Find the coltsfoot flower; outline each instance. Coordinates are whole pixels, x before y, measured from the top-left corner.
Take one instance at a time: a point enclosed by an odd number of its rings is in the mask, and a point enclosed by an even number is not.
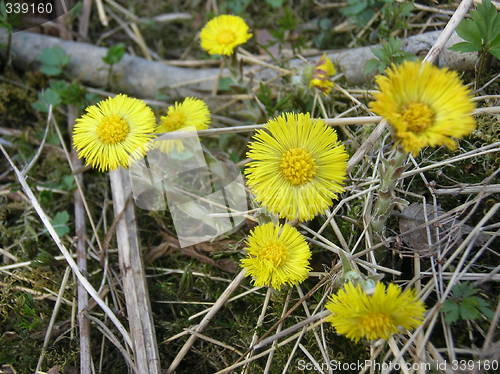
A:
[[[142,100],[131,98],[123,94],[119,94],[113,98],[109,98],[86,108],[86,113],[76,120],[73,131],[73,142],[79,158],[85,158],[85,163],[102,171],[112,170],[121,167],[127,168],[132,161],[143,157],[149,148],[149,142],[155,137],[156,123],[154,113]]]
[[[311,256],[311,251],[303,236],[293,227],[287,224],[275,226],[273,223],[268,223],[256,227],[250,234],[246,241],[247,247],[247,258],[241,260],[241,265],[253,279],[256,286],[268,286],[279,290],[283,284],[293,285],[297,285],[306,279],[310,270],[309,263]]]
[[[387,339],[391,336],[404,330],[411,330],[421,325],[424,317],[425,309],[424,304],[417,298],[414,289],[402,291],[400,287],[394,284],[385,285],[380,282],[376,284],[373,294],[367,295],[360,285],[355,286],[350,282],[345,284],[343,289],[330,297],[330,301],[325,306],[332,314],[327,319],[333,326],[338,334],[342,334],[355,341],[365,338],[369,340],[381,339]]]
[[[285,113],[267,122],[264,129],[256,131],[246,156],[254,160],[249,162],[245,170],[249,187],[254,194],[257,201],[269,211],[282,217],[291,220],[297,219],[301,221],[309,220],[329,207],[340,192],[344,191],[342,184],[346,176],[346,170],[348,156],[343,145],[339,142],[335,130],[327,126],[323,120],[311,118],[309,114],[301,114]]]
[[[331,91],[334,85],[334,84],[330,79],[330,77],[336,74],[336,70],[331,60],[323,54],[317,64],[316,64],[312,73],[312,78],[309,83],[311,87],[315,87],[323,92],[323,94],[328,95]]]
[[[201,47],[211,55],[232,55],[236,47],[247,42],[253,36],[249,32],[249,28],[245,21],[240,17],[232,15],[220,15],[210,20],[203,28],[200,33]]]
[[[456,72],[450,71],[445,68],[441,69],[429,63],[412,62],[406,61],[400,65],[389,68],[386,72],[387,76],[379,76],[375,78],[380,92],[374,95],[375,101],[370,103],[370,108],[376,113],[385,118],[394,129],[394,134],[402,148],[407,152],[417,155],[423,147],[444,145],[451,149],[456,148],[456,141],[452,138],[460,138],[472,132],[475,128],[475,121],[471,114],[475,107],[471,99],[471,91],[462,84]]]
[[[175,104],[168,107],[166,116],[160,117],[160,123],[158,128],[158,132],[168,132],[180,130],[187,127],[193,127],[197,130],[207,129],[211,121],[210,112],[206,103],[202,100],[191,97],[187,97],[181,102],[175,102]]]
[[[166,116],[160,117],[160,122],[157,131],[159,133],[165,133],[182,130],[202,130],[208,128],[211,121],[210,112],[207,105],[203,100],[191,97],[187,97],[181,102],[176,102],[172,105],[168,107]],[[182,140],[176,139],[160,139],[154,142],[154,147],[168,153],[173,149],[181,152],[184,148]]]

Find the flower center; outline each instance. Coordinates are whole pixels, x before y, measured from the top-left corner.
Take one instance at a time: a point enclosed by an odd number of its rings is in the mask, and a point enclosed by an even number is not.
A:
[[[186,118],[184,114],[181,112],[174,112],[169,114],[165,117],[163,117],[162,121],[162,125],[166,131],[164,132],[168,132],[177,130],[181,128],[185,125]]]
[[[228,45],[234,42],[236,38],[236,37],[233,31],[229,30],[222,30],[217,34],[216,39],[219,44]]]
[[[101,142],[108,145],[120,143],[120,142],[124,141],[129,133],[129,126],[127,122],[121,117],[117,115],[108,115],[103,118],[97,126],[96,131],[98,137]]]
[[[293,185],[301,185],[311,181],[315,174],[315,164],[313,159],[309,152],[301,148],[294,148],[287,151],[282,157],[280,163],[280,167],[281,173],[285,179],[289,181]]]
[[[394,324],[390,316],[386,314],[382,313],[371,313],[361,318],[361,325],[366,329],[368,337],[382,337],[393,331],[395,328]]]
[[[285,261],[287,257],[287,248],[282,244],[278,242],[272,242],[267,245],[261,250],[262,255],[261,256],[272,263],[274,267],[278,267],[282,265]]]
[[[404,107],[403,111],[402,116],[407,125],[407,130],[414,132],[421,132],[425,130],[431,126],[433,122],[434,118],[434,113],[432,109],[427,105],[422,103],[416,102],[412,102]]]

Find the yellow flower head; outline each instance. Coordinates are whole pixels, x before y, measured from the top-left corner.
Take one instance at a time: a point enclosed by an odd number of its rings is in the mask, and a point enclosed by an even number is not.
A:
[[[247,42],[253,36],[249,31],[249,27],[241,17],[230,15],[220,15],[210,20],[203,28],[200,35],[201,43],[201,47],[211,55],[232,55],[236,47]]]
[[[177,131],[187,127],[193,127],[197,130],[207,129],[210,122],[210,113],[208,107],[204,101],[193,97],[186,97],[182,103],[177,102],[173,105],[168,107],[167,114],[161,117],[158,129],[158,133]]]
[[[327,319],[333,326],[338,334],[342,334],[355,341],[365,338],[369,340],[381,339],[387,339],[395,333],[401,332],[401,329],[411,330],[421,325],[424,317],[425,309],[424,304],[417,298],[414,289],[402,291],[396,284],[389,284],[388,287],[379,282],[376,286],[373,294],[369,295],[365,293],[360,285],[355,286],[351,283],[344,284],[344,289],[339,290],[337,294],[330,296],[330,300],[325,307],[332,313]]]
[[[381,92],[374,95],[376,100],[370,103],[370,108],[376,113],[382,116],[392,125],[396,138],[404,150],[416,156],[424,146],[433,146],[444,145],[451,149],[456,148],[456,141],[450,137],[459,138],[472,132],[476,126],[472,114],[475,106],[471,100],[471,93],[461,82],[456,72],[438,68],[429,63],[411,62],[407,61],[400,65],[387,69],[387,76],[376,76],[376,82]]]
[[[311,118],[309,114],[300,114],[286,113],[268,121],[263,130],[257,130],[246,156],[254,160],[249,162],[245,170],[249,187],[255,195],[256,200],[271,212],[289,220],[297,219],[301,221],[309,220],[326,209],[343,189],[342,184],[346,176],[346,170],[348,156],[343,145],[338,141],[336,132],[325,124],[323,120]]]
[[[268,223],[256,227],[250,234],[246,242],[247,246],[247,258],[241,260],[241,265],[253,279],[256,286],[269,286],[279,290],[283,284],[294,285],[298,284],[306,279],[310,270],[309,261],[311,254],[309,247],[304,238],[295,228],[287,224],[275,226],[273,223]]]
[[[109,98],[86,108],[86,113],[76,120],[73,131],[73,140],[74,146],[80,158],[85,158],[86,164],[103,171],[112,170],[121,166],[127,168],[132,160],[137,160],[144,156],[149,147],[149,141],[155,137],[156,123],[154,112],[141,100],[131,98],[123,94],[119,94],[113,98]]]
[[[330,93],[334,85],[334,84],[330,79],[330,77],[336,74],[336,70],[331,60],[323,54],[318,62],[315,66],[312,74],[312,78],[310,81],[310,87],[315,87],[320,90],[326,95]]]
[[[186,97],[182,103],[177,102],[173,105],[168,107],[166,115],[160,118],[160,123],[157,130],[158,133],[163,133],[175,131],[192,129],[201,130],[208,128],[211,120],[210,116],[210,112],[206,103],[202,100],[191,97]],[[176,139],[167,139],[169,140],[159,139],[154,142],[154,147],[161,150],[163,152],[169,153],[174,149],[179,152],[183,150],[184,146],[182,140]]]

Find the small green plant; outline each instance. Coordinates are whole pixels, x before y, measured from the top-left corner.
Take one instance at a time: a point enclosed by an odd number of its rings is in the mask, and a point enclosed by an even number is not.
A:
[[[59,94],[52,88],[47,89],[42,91],[38,93],[38,100],[32,103],[32,107],[36,110],[40,112],[45,112],[45,113],[49,112],[49,105],[56,106],[61,104],[61,99]]]
[[[371,73],[375,72],[379,73],[383,73],[386,68],[392,64],[399,64],[406,60],[414,60],[417,58],[412,54],[402,50],[402,45],[401,40],[391,37],[387,41],[382,43],[381,47],[370,49],[376,58],[367,61],[364,68],[366,73]]]
[[[123,43],[120,43],[108,48],[106,56],[102,57],[103,62],[104,62],[109,65],[113,65],[121,61],[125,53],[125,47]]]
[[[68,226],[69,219],[69,215],[67,211],[63,211],[56,213],[56,214],[51,222],[56,232],[59,236],[63,236],[69,233],[70,230]]]
[[[457,43],[450,48],[450,50],[461,52],[481,52],[479,54],[490,53],[500,60],[500,15],[493,4],[488,0],[483,0],[483,2],[477,6],[476,10],[471,12],[471,18],[463,20],[456,29],[458,35],[466,41]]]
[[[107,84],[108,89],[111,83],[113,66],[121,61],[125,54],[125,47],[123,43],[119,43],[115,45],[108,48],[106,56],[102,57],[103,62],[108,65]]]
[[[449,48],[451,50],[461,52],[479,52],[479,60],[476,70],[476,85],[480,85],[481,80],[485,78],[483,73],[488,71],[493,56],[500,60],[500,15],[493,4],[488,0],[483,0],[481,4],[478,4],[477,9],[471,12],[471,18],[463,20],[458,26],[455,32],[466,41],[457,43]]]
[[[468,283],[459,283],[452,288],[452,296],[445,301],[440,310],[445,313],[445,321],[450,324],[460,320],[475,320],[480,318],[482,314],[490,319],[493,317],[493,313],[489,306],[488,302],[478,295],[479,289]]]
[[[80,106],[85,104],[90,98],[89,94],[85,90],[85,89],[75,82],[69,83],[63,80],[49,80],[49,87],[43,91],[38,93],[38,100],[32,104],[33,108],[38,111],[47,113],[50,105],[56,106],[62,104],[78,105]]]
[[[48,76],[57,76],[62,74],[64,67],[68,64],[70,60],[70,56],[67,55],[62,48],[58,46],[43,49],[42,52],[38,58],[38,60],[41,64],[40,71],[44,74]]]

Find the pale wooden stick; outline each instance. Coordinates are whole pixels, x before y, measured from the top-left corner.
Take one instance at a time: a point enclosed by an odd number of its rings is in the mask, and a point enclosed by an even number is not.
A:
[[[139,373],[158,374],[161,372],[158,349],[155,332],[150,301],[145,276],[146,275],[139,246],[134,208],[132,204],[126,204],[131,194],[131,185],[127,172],[121,168],[109,172],[113,201],[114,213],[116,217],[122,214],[116,225],[116,233],[120,266],[122,277],[124,294],[127,308],[128,319],[133,343],[135,364]]]
[[[197,332],[197,333],[201,333],[215,315],[225,303],[229,297],[239,285],[244,278],[246,274],[245,270],[242,270],[234,279],[228,286],[224,292],[220,296],[207,314],[202,320],[193,330]],[[188,352],[198,337],[195,335],[191,335],[178,353],[168,369],[167,374],[173,373],[182,360]]]

